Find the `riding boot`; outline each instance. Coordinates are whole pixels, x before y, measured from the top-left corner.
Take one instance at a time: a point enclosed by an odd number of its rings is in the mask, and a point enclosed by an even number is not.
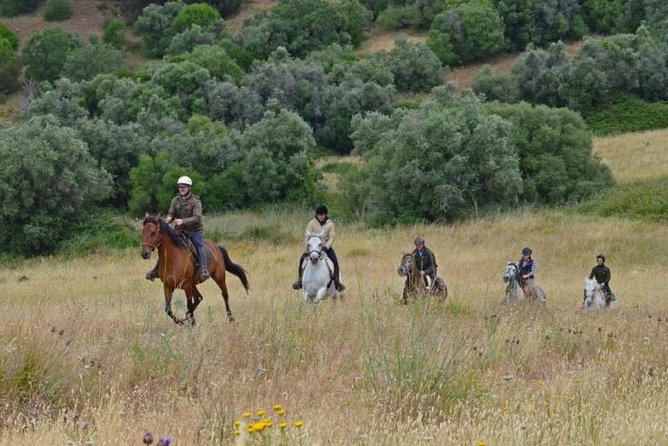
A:
[[[154,281],[159,275],[159,260],[158,260],[155,265],[153,269],[149,271],[146,275],[146,279],[150,281]]]
[[[345,291],[346,287],[341,283],[339,278],[335,276],[334,278],[335,288],[336,290],[340,292]]]
[[[196,247],[198,257],[200,264],[200,279],[203,281],[209,278],[210,276],[207,266],[207,263],[205,255],[205,251],[203,247]]]
[[[301,278],[303,273],[303,269],[302,265],[304,260],[307,255],[305,252],[300,258],[298,266],[298,280],[292,284],[292,288],[296,290],[298,290],[302,288],[302,282]]]

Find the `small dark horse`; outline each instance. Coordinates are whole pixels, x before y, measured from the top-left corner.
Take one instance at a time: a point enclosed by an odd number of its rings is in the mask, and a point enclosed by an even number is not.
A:
[[[412,254],[403,254],[400,265],[398,269],[398,273],[400,277],[406,277],[403,293],[403,303],[408,305],[408,300],[410,296],[416,297],[419,296],[431,296],[439,298],[443,300],[447,299],[448,293],[447,287],[445,281],[440,277],[436,277],[434,283],[430,283],[428,287],[425,283],[425,279],[417,268]]]
[[[176,324],[183,324],[186,320],[195,325],[194,313],[203,297],[195,285],[202,282],[198,271],[191,256],[191,251],[179,232],[172,229],[159,215],[154,219],[147,214],[143,223],[141,253],[142,258],[149,259],[153,250],[157,248],[159,261],[159,276],[164,285],[165,305],[165,311]],[[240,266],[232,262],[225,248],[209,240],[203,240],[204,249],[207,253],[208,269],[211,277],[221,289],[229,321],[235,321],[228,302],[229,297],[225,279],[227,271],[237,276],[248,293],[249,285],[246,271]],[[179,319],[172,313],[171,302],[173,293],[176,288],[182,288],[186,294],[187,304],[186,319]]]

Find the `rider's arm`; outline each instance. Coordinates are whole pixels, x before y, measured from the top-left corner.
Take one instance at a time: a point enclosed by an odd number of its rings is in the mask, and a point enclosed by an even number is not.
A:
[[[595,274],[595,268],[592,268],[592,270],[589,276],[589,278],[590,280],[594,278]]]
[[[611,273],[609,268],[606,268],[605,271],[603,284],[604,282],[606,285],[606,286],[608,285],[611,278]]]
[[[330,226],[327,238],[327,242],[325,244],[325,249],[329,250],[331,248],[333,243],[336,236],[335,228],[333,222],[330,220],[329,224]]]
[[[176,197],[172,199],[165,221],[169,224],[174,218],[175,211],[177,199]]]
[[[202,206],[201,201],[197,200],[194,205],[192,209],[192,217],[182,218],[182,225],[201,224],[202,220]]]

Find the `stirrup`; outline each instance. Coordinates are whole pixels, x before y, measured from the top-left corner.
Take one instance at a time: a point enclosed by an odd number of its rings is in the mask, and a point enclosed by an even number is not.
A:
[[[147,273],[146,274],[145,276],[146,280],[153,281],[157,278],[159,272],[154,269],[153,269]]]
[[[346,287],[342,284],[340,282],[339,284],[335,284],[335,289],[340,292],[341,292],[345,291]]]
[[[207,268],[202,268],[200,271],[200,279],[203,281],[209,278],[210,278],[210,274]]]
[[[300,279],[292,284],[292,288],[296,290],[298,290],[302,288],[302,282]]]

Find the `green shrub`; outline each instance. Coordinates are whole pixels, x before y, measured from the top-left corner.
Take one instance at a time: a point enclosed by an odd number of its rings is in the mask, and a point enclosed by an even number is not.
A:
[[[124,48],[127,44],[124,33],[125,27],[122,21],[117,19],[112,19],[106,23],[103,38],[103,42],[115,48]]]
[[[105,171],[101,170],[73,129],[64,126],[53,116],[33,117],[21,127],[0,127],[0,157],[3,161],[3,167],[0,171],[0,194],[3,198],[0,208],[0,218],[5,223],[0,235],[0,242],[8,251],[31,255],[51,251],[71,233],[74,224],[85,215],[90,206],[106,198],[110,190],[111,178]]]
[[[72,13],[69,0],[47,0],[46,6],[44,12],[44,16],[45,20],[50,21],[63,21],[69,19],[72,15]]]
[[[27,78],[34,79],[38,81],[52,81],[58,79],[69,54],[74,50],[81,47],[82,43],[76,35],[68,33],[58,28],[51,28],[33,36],[28,43],[22,54],[23,62],[27,67],[25,73]]]
[[[185,6],[172,21],[172,27],[175,33],[179,33],[188,29],[193,25],[198,25],[205,28],[221,20],[219,12],[210,5],[203,3],[198,3]]]
[[[415,27],[418,21],[418,15],[416,10],[413,5],[405,5],[399,6],[391,5],[381,12],[375,21],[383,28],[392,30]]]
[[[13,48],[11,43],[6,39],[0,37],[0,95],[11,93],[19,89],[19,78],[21,67],[20,59],[16,52]]]
[[[125,67],[125,62],[126,58],[124,52],[104,43],[95,41],[89,44],[71,51],[68,55],[62,70],[61,75],[75,81],[90,80],[99,74],[112,72]]]
[[[180,0],[175,1],[168,1],[162,6],[155,4],[150,4],[143,9],[141,14],[134,23],[134,31],[144,39],[144,51],[151,57],[162,57],[167,49],[172,38],[176,34],[171,26],[174,19],[185,6]]]
[[[668,220],[668,175],[660,178],[636,182],[628,184],[620,184],[600,194],[593,197],[588,201],[576,207],[576,211],[608,217],[618,217],[642,220],[642,221],[665,224]]]
[[[664,128],[668,128],[668,102],[648,102],[635,96],[626,94],[617,96],[613,104],[599,108],[585,116],[585,121],[594,134],[599,136]]]
[[[11,31],[11,29],[2,23],[0,23],[0,40],[3,39],[7,40],[10,43],[11,47],[14,51],[18,50],[18,46],[19,40],[15,33]]]
[[[139,234],[127,218],[107,210],[95,210],[85,214],[82,220],[74,226],[71,237],[64,241],[58,249],[59,254],[74,257],[80,257],[97,252],[101,249],[123,249],[139,246]]]
[[[39,7],[43,0],[0,0],[0,15],[10,17],[18,15],[23,13],[27,13],[33,11]]]

